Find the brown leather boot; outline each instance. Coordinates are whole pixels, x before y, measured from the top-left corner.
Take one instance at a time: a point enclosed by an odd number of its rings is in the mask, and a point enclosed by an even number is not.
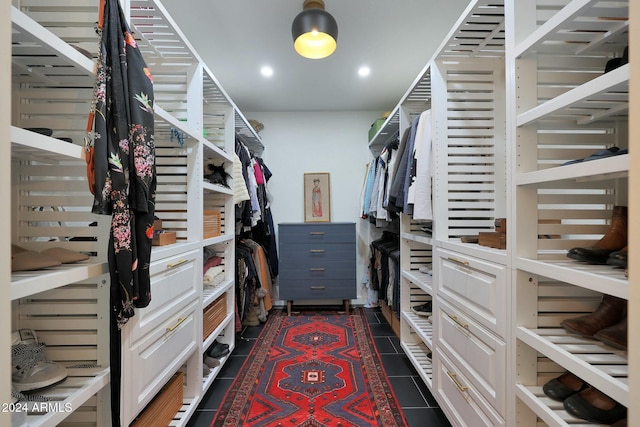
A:
[[[588,338],[594,338],[594,334],[599,331],[614,325],[621,321],[623,317],[626,317],[626,313],[627,301],[624,299],[604,294],[599,306],[593,313],[565,320],[561,322],[561,326],[569,332]]]
[[[612,326],[601,330],[594,334],[594,337],[602,342],[615,348],[623,350],[627,350],[627,337],[628,333],[627,322],[627,315],[621,321]]]
[[[592,264],[606,264],[610,254],[615,251],[619,251],[627,245],[627,207],[621,206],[614,206],[612,214],[612,218],[610,227],[606,234],[597,242],[592,247],[586,248],[573,248],[568,251],[567,257]]]

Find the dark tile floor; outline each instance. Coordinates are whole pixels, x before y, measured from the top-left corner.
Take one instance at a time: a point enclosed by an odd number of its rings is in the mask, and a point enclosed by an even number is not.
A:
[[[366,309],[371,328],[377,348],[390,381],[410,427],[450,427],[449,423],[426,386],[415,370],[413,366],[402,350],[398,339],[381,313],[378,309]],[[243,364],[261,330],[261,326],[245,328],[237,339],[236,348],[212,385],[186,427],[209,427],[217,409],[224,396]]]

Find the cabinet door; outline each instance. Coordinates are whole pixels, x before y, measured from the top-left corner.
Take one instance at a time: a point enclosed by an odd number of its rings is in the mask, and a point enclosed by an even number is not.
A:
[[[458,371],[463,372],[478,392],[501,414],[505,414],[506,364],[506,343],[501,340],[464,314],[441,299],[436,309],[436,331],[438,345],[456,365]]]
[[[193,352],[200,348],[201,337],[198,333],[198,322],[201,318],[197,311],[199,305],[197,301],[193,302],[166,320],[129,348],[123,349],[123,375],[122,382],[125,388],[124,393],[128,398],[123,400],[122,404],[125,422],[130,422],[151,400],[168,380]]]
[[[146,308],[138,310],[136,314],[129,322],[126,330],[130,331],[129,341],[132,345],[144,336],[155,329],[161,324],[174,317],[176,312],[197,297],[197,286],[201,286],[202,280],[196,277],[196,260],[200,259],[198,250],[152,262],[150,268],[152,300]]]
[[[505,421],[482,397],[472,385],[468,378],[455,369],[455,365],[440,352],[434,360],[434,379],[436,379],[436,393],[442,408],[447,414],[449,421],[454,425],[461,427],[506,426]]]
[[[437,285],[437,293],[484,326],[504,338],[506,334],[507,304],[507,270],[505,266],[496,264],[451,251],[438,248],[437,253],[438,272]]]

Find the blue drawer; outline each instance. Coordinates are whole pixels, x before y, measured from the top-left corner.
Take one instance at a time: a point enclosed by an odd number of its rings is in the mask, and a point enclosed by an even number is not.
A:
[[[285,288],[280,290],[280,299],[285,300],[316,299],[354,299],[357,297],[356,292],[356,285],[355,281],[337,280],[303,280],[293,282]]]
[[[289,261],[284,261],[279,264],[280,279],[280,283],[284,282],[286,283],[291,279],[351,279],[355,280],[356,275],[353,266],[353,262],[346,261],[328,262],[320,262],[309,264],[294,263]]]
[[[280,245],[280,257],[283,262],[306,263],[309,265],[316,262],[323,261],[346,261],[355,262],[356,247],[354,243],[286,243]]]
[[[279,224],[279,240],[280,244],[287,243],[310,243],[333,242],[337,243],[346,242],[355,242],[355,223],[336,223],[320,224],[310,223],[308,224]]]

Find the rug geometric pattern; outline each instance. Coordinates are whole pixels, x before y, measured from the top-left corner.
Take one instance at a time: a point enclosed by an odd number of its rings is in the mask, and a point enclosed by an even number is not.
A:
[[[212,427],[232,426],[251,427],[302,426],[325,427],[391,427],[407,425],[380,361],[364,311],[360,308],[354,308],[351,315],[332,311],[316,311],[288,316],[281,310],[273,310],[254,346],[220,406],[212,423]]]

